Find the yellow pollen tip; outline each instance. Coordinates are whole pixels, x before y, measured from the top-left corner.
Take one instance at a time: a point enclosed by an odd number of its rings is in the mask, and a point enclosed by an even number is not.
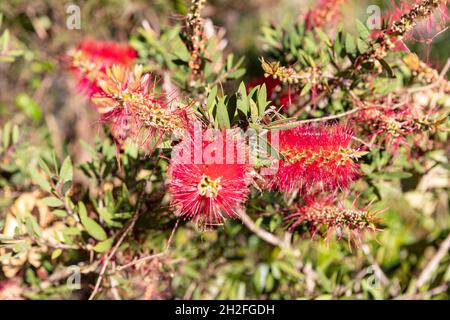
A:
[[[199,192],[201,196],[206,196],[204,197],[212,198],[217,196],[220,189],[221,189],[220,182],[220,177],[214,180],[213,180],[209,177],[204,175],[199,183],[197,187]]]

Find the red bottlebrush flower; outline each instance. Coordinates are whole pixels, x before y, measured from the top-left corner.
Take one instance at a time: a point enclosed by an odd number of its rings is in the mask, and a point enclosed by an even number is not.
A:
[[[281,191],[291,191],[297,189],[304,192],[323,190],[330,190],[347,187],[350,182],[356,179],[359,175],[359,165],[354,161],[365,153],[349,146],[353,135],[352,131],[348,128],[341,125],[327,126],[309,126],[297,127],[293,129],[285,130],[279,132],[279,146],[276,148],[281,156],[279,163],[279,168],[274,178],[273,185],[277,187]]]
[[[309,31],[314,28],[320,28],[327,25],[331,23],[335,23],[339,17],[341,11],[341,7],[347,0],[320,0],[316,7],[307,12],[305,19],[306,21],[306,27]]]
[[[98,80],[104,77],[107,68],[108,68],[115,64],[129,67],[135,62],[137,55],[136,51],[128,45],[105,41],[83,40],[76,48],[70,52],[68,56],[70,63],[70,67],[72,71],[76,76],[78,80],[78,88],[82,91],[87,93],[89,97],[96,93],[100,92],[101,90],[98,84]]]
[[[446,28],[446,23],[449,19],[447,6],[446,5],[446,0],[417,0],[410,2],[403,1],[399,3],[391,0],[391,5],[392,9],[383,17],[388,23],[390,32],[396,32],[395,20],[401,25],[402,21],[413,17],[407,14],[408,12],[415,11],[417,15],[424,14],[428,15],[425,20],[420,22],[415,26],[414,31],[410,30],[405,36],[407,40],[410,40],[422,42],[426,42],[436,34],[439,33]],[[436,10],[435,14],[427,14],[435,10]]]
[[[376,30],[372,31],[371,35],[373,39],[381,39],[386,37],[390,37],[389,50],[396,51],[401,51],[410,52],[404,41],[408,40],[425,43],[429,46],[434,38],[441,33],[446,30],[446,25],[449,18],[446,0],[417,0],[410,2],[403,1],[398,4],[392,0],[391,5],[392,9],[388,13],[384,15],[383,19],[388,27],[384,30]]]
[[[311,198],[306,198],[303,206],[298,206],[295,212],[287,216],[285,220],[292,231],[302,224],[305,224],[312,236],[320,232],[325,235],[328,240],[335,234],[340,238],[346,236],[349,242],[357,245],[361,243],[364,230],[365,231],[373,232],[381,230],[377,225],[381,220],[377,216],[379,212],[370,211],[369,205],[361,209],[356,208],[357,198],[349,209],[341,202],[334,204],[336,198],[332,195],[321,199]]]
[[[234,135],[227,135],[225,131],[216,131],[211,135],[206,134],[202,142],[196,142],[195,134],[188,135],[175,149],[175,154],[170,161],[169,174],[169,191],[172,197],[171,204],[177,215],[187,219],[193,219],[198,225],[209,226],[220,224],[227,218],[238,218],[240,209],[243,205],[249,192],[250,176],[250,166],[240,159],[238,153],[245,149],[243,139],[236,140]],[[200,161],[195,159],[200,156]]]
[[[433,124],[428,120],[437,110],[428,110],[417,102],[410,98],[401,100],[397,99],[386,99],[382,98],[372,102],[367,101],[363,104],[359,102],[360,111],[352,115],[351,120],[359,124],[360,132],[370,138],[371,142],[383,147],[391,153],[397,153],[399,146],[404,146],[407,152],[411,151],[411,147],[417,146],[429,139],[426,136],[428,129],[432,130]],[[407,138],[411,138],[409,142]]]
[[[101,116],[101,120],[112,125],[112,133],[118,144],[122,144],[126,139],[130,139],[144,147],[148,143],[154,143],[153,138],[155,138],[159,141],[164,137],[187,127],[191,113],[188,107],[184,105],[178,106],[165,95],[155,92],[150,74],[142,74],[142,66],[138,66],[132,71],[124,67],[115,65],[105,71],[105,78],[98,81],[98,85],[102,89],[92,97],[92,102],[96,105]]]

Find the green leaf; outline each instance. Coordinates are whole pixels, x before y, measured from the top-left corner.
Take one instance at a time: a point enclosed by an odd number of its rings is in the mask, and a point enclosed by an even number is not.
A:
[[[12,135],[12,144],[14,145],[18,143],[20,133],[19,128],[16,124],[13,128]]]
[[[3,53],[7,53],[10,37],[9,30],[5,30],[0,38],[0,42],[1,52]]]
[[[97,240],[102,241],[106,240],[107,239],[107,235],[106,233],[100,225],[94,220],[89,217],[88,217],[86,208],[84,204],[85,203],[79,202],[78,205],[78,212],[80,219],[81,223],[85,228],[87,233]]]
[[[64,203],[59,199],[55,197],[47,197],[43,199],[42,198],[42,202],[46,205],[50,207],[59,207],[63,206]]]
[[[364,53],[368,49],[368,45],[362,40],[361,39],[357,39],[357,47],[360,54]]]
[[[237,109],[241,111],[246,116],[249,110],[249,104],[248,100],[246,87],[244,83],[242,82],[241,82],[238,89]]]
[[[230,128],[230,121],[226,104],[225,103],[225,97],[221,97],[223,98],[219,98],[216,108],[216,125],[217,125],[219,129],[225,129]]]
[[[40,167],[49,177],[53,176],[52,171],[51,173],[50,169],[45,162],[45,161],[40,158],[38,160],[39,169]]]
[[[267,93],[266,86],[267,85],[263,84],[258,91],[257,99],[259,115],[263,115],[266,109],[266,107],[271,103],[267,102]]]
[[[322,31],[321,29],[317,28],[316,27],[315,31],[318,36],[319,36],[320,40],[324,42],[327,46],[331,47],[331,42],[329,36]]]
[[[374,178],[386,180],[401,179],[408,178],[412,177],[412,174],[408,172],[382,172],[384,173],[379,173],[371,175],[372,178]]]
[[[73,179],[73,170],[72,163],[69,155],[64,161],[61,167],[60,174],[59,172],[59,177],[63,183],[74,180]]]
[[[258,266],[258,267],[254,275],[253,280],[253,281],[258,292],[262,292],[264,289],[266,285],[266,281],[269,274],[269,267],[267,264],[263,263]]]
[[[366,41],[369,39],[370,35],[370,33],[366,26],[360,21],[358,20],[356,20],[356,26],[359,36],[362,40]]]
[[[62,254],[62,250],[61,249],[57,249],[53,251],[51,255],[51,260],[55,260],[56,259]]]
[[[312,85],[309,81],[302,89],[300,95],[300,96],[304,96],[305,95],[311,90],[312,86]]]
[[[216,104],[216,98],[218,89],[217,86],[214,86],[210,91],[207,98],[207,109],[210,115],[212,115],[214,108]]]
[[[93,250],[97,252],[102,253],[110,249],[113,243],[114,238],[109,238],[105,240],[100,242],[96,245],[94,246]]]
[[[21,93],[17,95],[16,100],[16,107],[23,111],[25,115],[36,121],[38,121],[42,119],[42,113],[41,109],[37,103],[28,95],[25,93]]]
[[[8,148],[10,144],[11,132],[11,124],[12,123],[8,122],[4,125],[3,132],[3,147],[4,149]]]
[[[25,221],[29,234],[33,236],[42,237],[42,231],[38,223],[37,222],[36,218],[29,213],[28,213],[25,219]]]
[[[190,54],[188,50],[183,42],[178,35],[176,38],[171,41],[171,53],[181,60],[185,62],[188,62],[190,58]]]
[[[228,74],[227,78],[230,79],[237,79],[243,76],[246,72],[246,70],[242,68],[240,69],[238,69]]]
[[[36,169],[37,168],[31,167],[30,170],[30,174],[33,180],[44,190],[48,192],[51,192],[52,189],[50,183],[40,175]]]
[[[350,54],[356,54],[356,45],[354,37],[350,34],[347,34],[345,40],[345,44],[346,52]]]
[[[52,211],[52,214],[56,216],[57,217],[63,218],[68,216],[68,213],[64,210],[58,209],[56,209]]]
[[[253,123],[257,123],[258,119],[258,108],[256,104],[253,100],[254,99],[250,99],[249,101],[250,103],[251,119]]]

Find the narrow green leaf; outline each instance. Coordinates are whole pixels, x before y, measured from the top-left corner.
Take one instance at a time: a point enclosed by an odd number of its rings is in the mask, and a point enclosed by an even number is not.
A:
[[[68,156],[64,161],[61,167],[61,169],[59,175],[60,180],[64,183],[73,180],[73,168],[70,156]]]
[[[54,215],[57,217],[63,218],[68,216],[68,214],[65,210],[57,209],[55,210],[53,210],[52,213]]]
[[[374,178],[386,180],[399,179],[403,179],[412,177],[412,174],[408,172],[384,172],[380,173],[372,174],[371,177]]]
[[[37,236],[38,238],[42,237],[42,231],[38,223],[37,222],[36,218],[29,213],[28,213],[25,219],[28,230],[30,235]]]
[[[366,41],[369,39],[370,35],[370,33],[366,26],[360,21],[358,20],[356,20],[356,27],[358,31],[359,36],[362,40]]]
[[[209,93],[207,99],[207,109],[210,115],[212,115],[212,113],[216,104],[216,98],[218,89],[217,86],[214,86]]]
[[[110,249],[113,243],[114,238],[109,238],[105,240],[100,242],[94,246],[93,250],[97,252],[102,253]]]
[[[361,39],[357,39],[357,47],[360,54],[364,53],[368,49],[368,45],[362,40]]]
[[[350,34],[347,34],[345,40],[345,44],[346,52],[350,54],[356,54],[356,45],[354,37]]]
[[[230,79],[237,79],[243,76],[246,72],[246,70],[242,68],[240,69],[238,69],[228,74],[227,78]]]
[[[30,174],[33,180],[44,190],[48,192],[51,192],[52,189],[50,184],[34,167],[31,167],[30,170]]]
[[[242,82],[241,82],[238,89],[237,109],[241,111],[246,116],[249,110],[249,104],[247,94],[247,90],[245,84]]]
[[[93,237],[94,238],[100,241],[103,241],[107,239],[107,235],[106,233],[100,225],[94,220],[88,217],[86,208],[84,204],[85,203],[79,202],[78,205],[78,212],[80,219],[81,223],[85,228],[87,233]]]
[[[269,104],[267,101],[267,93],[266,86],[267,85],[263,84],[258,91],[257,102],[258,100],[258,110],[260,115],[263,115],[268,104]]]
[[[49,177],[53,175],[50,170],[49,168],[43,159],[39,158],[38,160],[38,164],[39,166]]]
[[[18,143],[20,133],[19,128],[17,125],[14,125],[12,133],[12,144],[14,145]]]
[[[42,198],[42,202],[46,205],[50,207],[59,207],[63,206],[64,203],[59,199],[55,197],[47,197],[43,199]]]
[[[42,112],[40,107],[30,96],[25,93],[21,93],[17,95],[16,100],[16,105],[18,109],[22,110],[25,115],[36,121],[38,121],[42,119]]]
[[[3,34],[2,35],[1,40],[2,53],[6,53],[8,48],[10,37],[9,30],[5,30]]]
[[[226,104],[225,103],[225,98],[227,97],[221,97],[223,98],[219,98],[216,108],[216,123],[219,129],[225,129],[230,128],[230,121]]]
[[[61,249],[57,249],[53,251],[51,255],[51,260],[55,260],[56,259],[62,254],[62,250]]]
[[[249,99],[250,105],[251,119],[253,123],[257,123],[259,115],[258,114],[258,108],[256,104],[253,100],[254,99]]]
[[[316,29],[315,30],[316,34],[318,35],[322,42],[323,41],[327,46],[331,47],[331,42],[329,36],[320,29],[318,28]]]
[[[311,90],[312,86],[312,85],[309,81],[302,89],[300,95],[300,96],[304,96],[305,95]]]
[[[4,125],[3,132],[3,148],[5,149],[9,147],[11,139],[11,124],[12,123],[8,122]]]

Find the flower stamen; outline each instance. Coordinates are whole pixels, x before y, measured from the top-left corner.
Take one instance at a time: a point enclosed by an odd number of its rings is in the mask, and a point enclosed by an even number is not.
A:
[[[214,180],[209,177],[205,175],[203,175],[201,180],[197,187],[200,195],[209,198],[213,198],[217,197],[218,193],[221,188],[220,182],[221,178],[221,177],[218,178]]]

